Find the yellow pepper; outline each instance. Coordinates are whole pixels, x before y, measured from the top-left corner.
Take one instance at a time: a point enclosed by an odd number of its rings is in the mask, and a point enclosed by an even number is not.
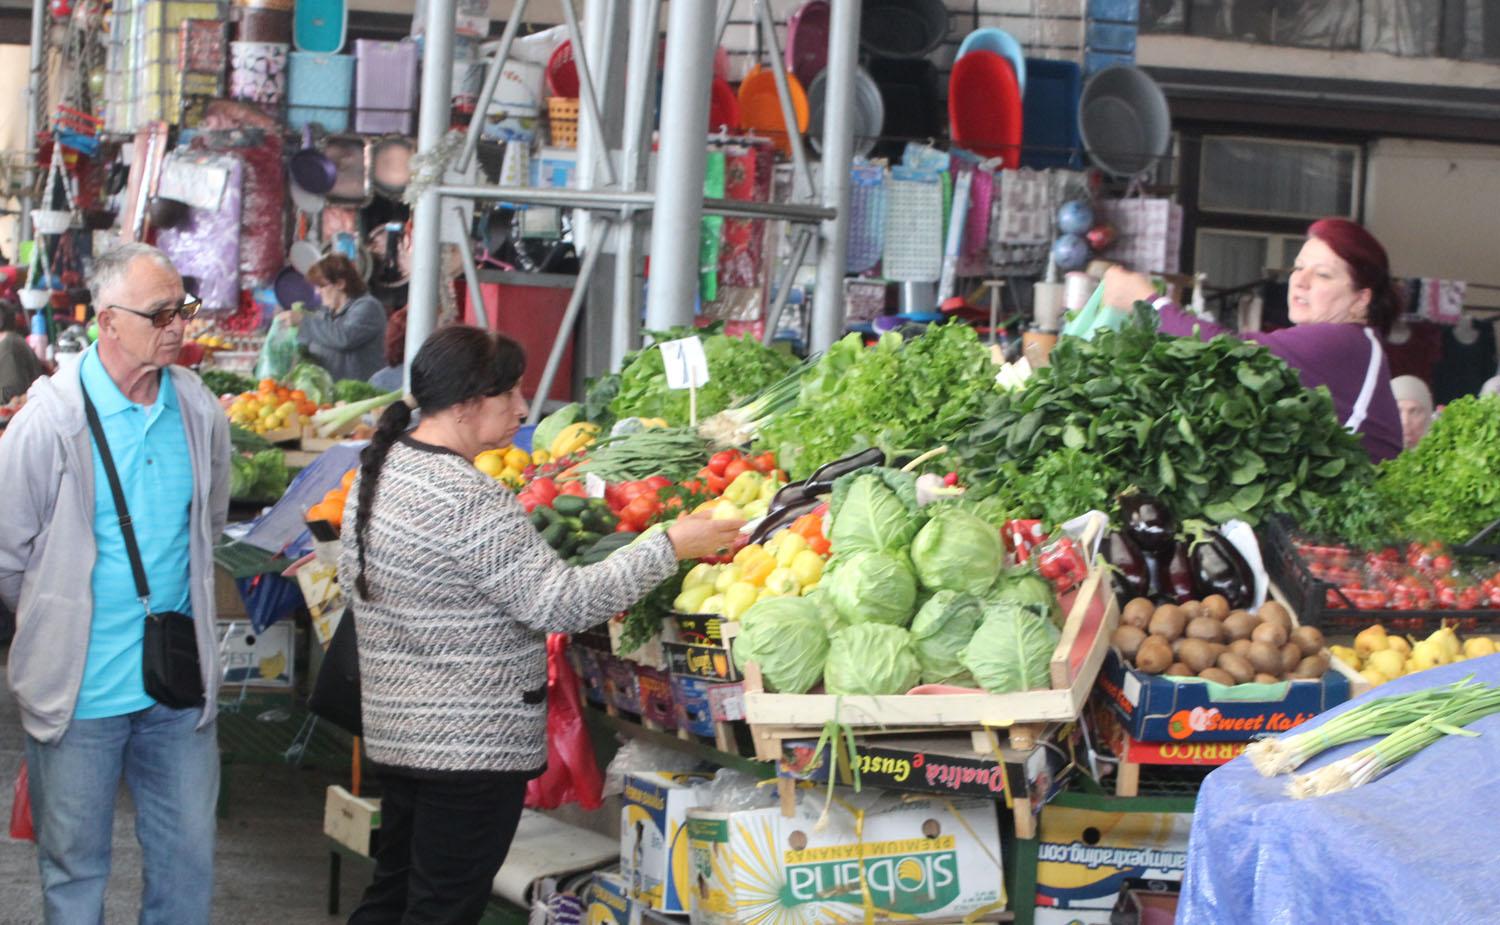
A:
[[[722,493],[723,498],[738,506],[745,505],[758,498],[761,490],[764,477],[761,473],[747,470],[736,477]]]

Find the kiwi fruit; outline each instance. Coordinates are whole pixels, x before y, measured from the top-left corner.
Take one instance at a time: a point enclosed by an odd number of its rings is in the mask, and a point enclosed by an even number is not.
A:
[[[1248,639],[1239,639],[1232,642],[1228,645],[1228,651],[1243,657],[1248,657],[1249,651],[1253,645],[1252,641]]]
[[[1142,642],[1136,654],[1135,664],[1138,669],[1150,674],[1161,674],[1174,660],[1171,653],[1170,644],[1164,637],[1153,635]]]
[[[1262,621],[1280,623],[1289,633],[1294,625],[1289,611],[1279,602],[1272,600],[1268,600],[1259,608],[1259,616]]]
[[[1228,616],[1230,609],[1227,599],[1222,595],[1214,594],[1204,598],[1201,603],[1206,615],[1222,620]]]
[[[1232,652],[1227,652],[1220,656],[1216,665],[1231,675],[1237,683],[1247,683],[1253,679],[1256,673],[1255,669],[1247,659]]]
[[[1211,642],[1221,641],[1223,632],[1222,624],[1218,621],[1205,616],[1201,616],[1191,620],[1186,626],[1186,635],[1190,638],[1200,639]]]
[[[1123,625],[1116,629],[1111,638],[1111,645],[1117,649],[1126,660],[1134,660],[1138,650],[1147,637],[1145,632],[1138,627]]]
[[[1289,675],[1293,672],[1304,657],[1299,647],[1293,643],[1287,642],[1280,650],[1282,669],[1282,674]]]
[[[1204,680],[1219,683],[1228,686],[1232,686],[1237,683],[1235,679],[1229,672],[1217,667],[1210,667],[1199,673],[1198,677]]]
[[[1265,643],[1279,648],[1288,642],[1288,629],[1277,622],[1263,622],[1252,631],[1251,636],[1252,641]]]
[[[1276,675],[1264,673],[1257,673],[1253,679],[1254,683],[1261,684],[1279,683],[1281,679]]]
[[[1320,678],[1327,672],[1329,665],[1328,658],[1320,654],[1303,658],[1292,673],[1294,678],[1305,679],[1315,679]]]
[[[1262,642],[1251,642],[1245,655],[1258,673],[1276,676],[1283,673],[1281,652],[1278,648]]]
[[[1188,674],[1195,675],[1205,669],[1214,665],[1217,656],[1209,644],[1203,640],[1192,638],[1186,638],[1182,640],[1178,655],[1179,660],[1184,663],[1191,669]]]
[[[1147,628],[1156,607],[1149,599],[1142,597],[1131,599],[1122,609],[1120,619],[1121,624],[1135,627],[1143,630]]]
[[[1223,626],[1230,641],[1250,638],[1254,630],[1260,625],[1260,621],[1252,615],[1243,611],[1237,611],[1223,619]]]
[[[1182,662],[1178,661],[1169,666],[1162,674],[1181,677],[1193,677],[1195,674],[1188,665]]]
[[[1317,627],[1303,626],[1293,630],[1290,637],[1290,642],[1295,643],[1305,657],[1319,654],[1324,649],[1325,641],[1323,635]]]
[[[1150,620],[1149,627],[1150,634],[1165,637],[1169,642],[1181,636],[1187,624],[1186,616],[1180,607],[1172,604],[1164,604],[1156,609]]]

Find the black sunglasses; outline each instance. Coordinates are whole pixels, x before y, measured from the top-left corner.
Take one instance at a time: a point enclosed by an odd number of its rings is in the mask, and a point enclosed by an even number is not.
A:
[[[105,309],[115,309],[148,319],[154,328],[164,328],[170,325],[176,316],[180,316],[184,321],[193,318],[202,306],[201,300],[191,295],[186,295],[181,303],[151,312],[147,312],[118,305],[106,305]]]

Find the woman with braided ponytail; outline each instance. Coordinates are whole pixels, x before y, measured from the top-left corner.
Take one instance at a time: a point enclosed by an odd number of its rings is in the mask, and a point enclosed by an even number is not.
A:
[[[546,634],[586,629],[627,608],[675,572],[677,559],[698,558],[730,545],[742,523],[690,517],[591,566],[570,567],[542,540],[511,491],[473,467],[475,455],[512,441],[528,409],[518,387],[524,366],[523,350],[509,337],[457,325],[435,331],[411,362],[411,398],[387,408],[366,450],[351,495],[353,529],[345,531],[339,567],[341,585],[351,593],[360,659],[364,744],[383,781],[382,834],[374,879],[350,923],[478,922],[520,817],[526,782],[544,769],[546,757]],[[416,407],[421,421],[408,431]]]

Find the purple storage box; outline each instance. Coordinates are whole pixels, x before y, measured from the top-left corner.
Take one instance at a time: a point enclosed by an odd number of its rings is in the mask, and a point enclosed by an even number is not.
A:
[[[392,133],[411,134],[413,130],[413,115],[418,73],[418,46],[410,41],[391,42],[360,39],[355,42],[356,73],[355,82],[355,131],[367,134]]]

